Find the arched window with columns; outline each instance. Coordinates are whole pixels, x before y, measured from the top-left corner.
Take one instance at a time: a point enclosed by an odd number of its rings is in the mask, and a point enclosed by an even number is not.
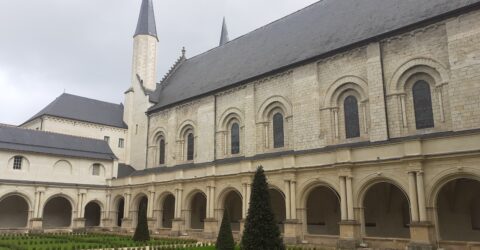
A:
[[[278,112],[273,115],[272,121],[273,127],[273,142],[274,148],[280,148],[284,147],[284,116],[279,112]]]
[[[230,134],[231,152],[232,155],[241,153],[240,152],[240,128],[238,123],[236,122],[235,122],[231,125]]]
[[[357,98],[351,95],[345,98],[344,103],[345,128],[346,138],[355,138],[360,136],[360,129],[359,118],[358,103]]]
[[[431,128],[434,127],[434,119],[433,114],[431,93],[429,84],[423,80],[419,80],[413,85],[412,90],[413,104],[415,116],[415,120],[416,128],[419,129]]]
[[[165,139],[162,137],[160,137],[159,142],[159,163],[160,165],[164,165],[165,163]]]
[[[194,158],[194,149],[195,151],[194,140],[195,140],[194,137],[193,131],[192,131],[187,134],[187,149],[186,160],[189,161],[193,160]]]

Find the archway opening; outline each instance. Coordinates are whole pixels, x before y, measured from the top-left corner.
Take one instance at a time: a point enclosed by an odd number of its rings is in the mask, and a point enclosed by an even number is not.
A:
[[[70,227],[72,218],[72,206],[70,202],[66,198],[62,197],[55,197],[47,202],[44,208],[43,215],[43,228],[61,228]]]
[[[410,233],[409,229],[410,219],[409,202],[404,192],[396,186],[387,182],[380,182],[370,187],[364,197],[364,207],[365,231],[367,236],[380,237],[405,238],[410,238]]]
[[[88,227],[95,227],[100,226],[101,216],[101,209],[100,205],[95,202],[89,202],[85,207],[85,226]]]
[[[441,189],[437,197],[437,206],[438,220],[440,236],[442,240],[464,241],[480,241],[480,182],[475,180],[462,178],[453,180],[445,184]]]
[[[311,190],[309,194],[306,202],[307,216],[307,230],[309,234],[328,235],[338,235],[340,230],[339,227],[339,223],[341,219],[341,215],[339,199],[337,194],[331,189],[327,187],[323,186],[319,186]]]
[[[175,198],[172,194],[168,194],[165,198],[163,202],[162,211],[162,228],[172,228],[172,225],[175,214]]]
[[[136,228],[138,225],[141,212],[141,211],[144,212],[148,219],[148,212],[147,214],[148,204],[148,198],[145,196],[141,196],[143,197],[139,198],[138,203],[136,207],[135,219],[135,223],[134,224]]]
[[[124,217],[124,204],[125,206],[124,198],[120,198],[118,202],[117,201],[116,212],[116,224],[119,228],[120,227],[122,226],[122,222]]]
[[[282,233],[284,232],[284,223],[286,219],[286,215],[285,200],[283,194],[279,191],[275,189],[271,188],[273,189],[269,189],[270,200],[275,219]]]
[[[190,227],[192,229],[204,229],[204,221],[206,217],[206,203],[207,203],[205,195],[202,194],[204,193],[196,193],[192,198],[190,208],[191,206]]]
[[[240,195],[235,191],[230,191],[226,196],[224,202],[224,207],[228,212],[230,219],[230,220],[232,231],[240,231],[240,222],[242,219],[242,199]]]
[[[11,195],[0,201],[0,228],[23,228],[27,227],[28,221],[29,206],[27,202],[23,197],[16,195]]]

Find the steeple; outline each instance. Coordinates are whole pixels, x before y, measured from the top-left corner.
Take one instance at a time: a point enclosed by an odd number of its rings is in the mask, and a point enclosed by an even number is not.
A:
[[[225,17],[223,19],[221,34],[219,45],[220,46],[221,46],[229,42],[229,39],[227,27]]]
[[[137,27],[135,32],[134,37],[138,35],[149,35],[154,36],[158,41],[157,35],[155,19],[152,0],[143,0],[142,3],[138,20]]]

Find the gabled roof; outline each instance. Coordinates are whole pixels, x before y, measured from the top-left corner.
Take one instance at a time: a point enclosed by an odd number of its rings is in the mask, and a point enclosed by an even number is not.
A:
[[[47,154],[56,155],[87,158],[107,160],[117,159],[105,140],[99,140],[73,136],[54,133],[6,126],[0,126],[0,149],[7,150],[20,151]]]
[[[229,42],[204,53],[186,60],[169,78],[164,87],[155,91],[150,97],[152,102],[157,103],[149,111],[158,110],[174,104],[237,84],[243,83],[278,70],[298,64],[310,59],[328,55],[343,49],[352,47],[380,36],[384,36],[400,29],[460,10],[464,11],[480,0],[323,0]]]
[[[136,29],[134,36],[139,35],[149,35],[153,36],[157,38],[157,33],[154,13],[152,0],[143,0],[142,3],[141,7],[138,21]]]
[[[115,104],[101,101],[64,93],[57,98],[43,109],[25,122],[24,124],[45,115],[81,121],[127,129],[127,126],[123,120],[123,114],[124,108],[122,104]]]

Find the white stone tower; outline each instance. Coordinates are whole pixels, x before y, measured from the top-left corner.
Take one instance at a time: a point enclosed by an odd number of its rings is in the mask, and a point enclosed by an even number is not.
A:
[[[148,119],[145,113],[152,105],[149,101],[149,94],[153,92],[156,88],[157,66],[157,51],[158,41],[152,0],[143,0],[142,3],[136,30],[134,36],[131,86],[125,93],[125,101],[124,120],[128,127],[128,133],[126,147],[126,163],[137,169],[142,169],[146,167],[146,154],[148,130]]]

